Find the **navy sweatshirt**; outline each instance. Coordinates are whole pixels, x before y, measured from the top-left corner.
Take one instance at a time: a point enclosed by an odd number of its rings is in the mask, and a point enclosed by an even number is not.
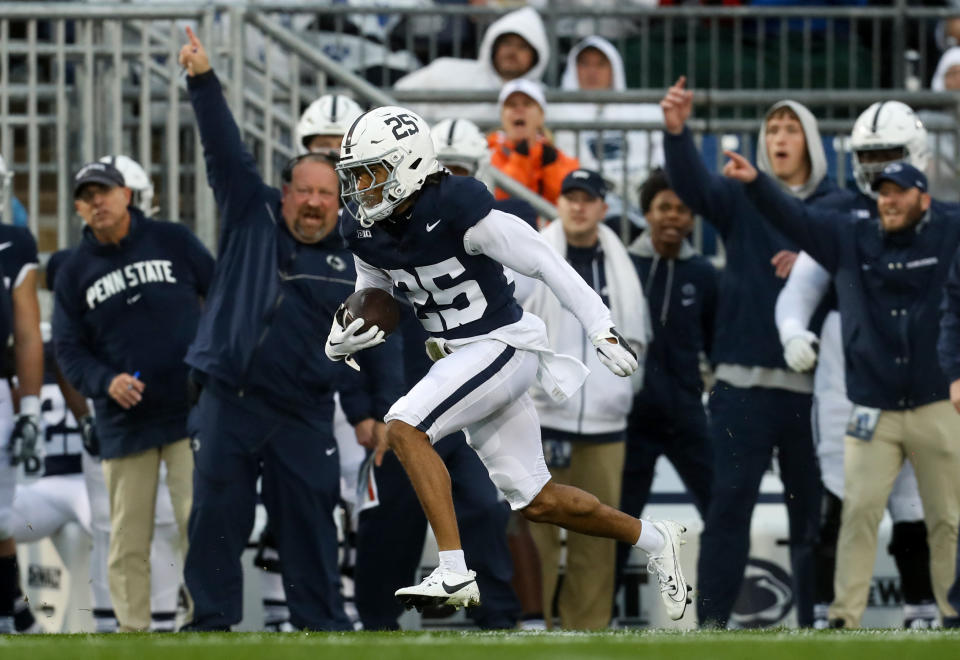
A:
[[[213,257],[186,226],[147,219],[138,209],[130,207],[131,222],[129,234],[117,244],[100,244],[89,228],[85,226],[81,243],[57,270],[53,330],[56,353],[63,374],[80,392],[94,401],[102,457],[109,460],[167,444],[186,437],[186,419],[188,411],[186,350],[195,335],[203,298],[207,293],[213,271]],[[110,381],[120,373],[139,374],[145,385],[142,402],[126,411],[107,394]]]
[[[654,337],[647,350],[644,365],[644,385],[635,398],[631,418],[635,420],[652,417],[661,418],[685,417],[691,409],[701,410],[702,379],[700,372],[700,351],[710,354],[717,304],[717,271],[709,261],[685,245],[678,259],[667,259],[657,256],[648,240],[641,237],[631,245],[630,251],[647,299]]]
[[[953,205],[935,204],[917,227],[894,233],[884,232],[878,220],[868,213],[851,219],[850,214],[833,212],[821,207],[810,208],[783,194],[769,177],[761,174],[756,181],[746,187],[750,196],[772,224],[797,241],[804,250],[833,275],[841,317],[848,397],[853,403],[888,410],[908,409],[948,398],[948,381],[938,362],[937,349],[941,302],[948,271],[960,241],[960,214]]]
[[[770,260],[780,250],[798,251],[798,245],[776,227],[764,221],[763,215],[748,199],[744,185],[739,182],[708,172],[687,128],[680,135],[664,134],[664,143],[667,174],[672,187],[677,194],[691,209],[713,225],[723,238],[726,255],[726,265],[720,276],[718,306],[711,357],[713,362],[787,370],[774,317],[775,302],[785,281],[777,277]],[[806,203],[813,203],[838,189],[830,179],[824,178]]]
[[[378,384],[383,395],[378,400],[364,394],[362,378],[342,362],[331,362],[324,353],[324,342],[338,306],[353,291],[356,278],[353,259],[336,230],[316,244],[302,244],[291,234],[281,214],[281,191],[264,183],[225,100],[217,76],[211,71],[188,79],[188,87],[204,151],[208,178],[221,214],[221,229],[216,270],[198,332],[185,360],[200,373],[200,380],[214,389],[243,399],[263,414],[286,414],[309,426],[329,433],[333,392],[339,390],[344,411],[352,424],[368,417],[382,417],[402,385],[402,363],[390,361],[390,342],[358,354],[357,359],[366,377]]]

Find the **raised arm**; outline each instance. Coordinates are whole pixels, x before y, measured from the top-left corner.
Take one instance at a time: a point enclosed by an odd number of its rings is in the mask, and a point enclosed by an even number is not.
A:
[[[830,273],[836,273],[841,238],[840,231],[849,221],[847,215],[819,206],[813,210],[801,201],[784,193],[771,178],[760,172],[741,155],[731,151],[723,152],[729,159],[723,170],[725,176],[745,184],[748,197],[764,218],[796,243]]]
[[[252,155],[244,143],[240,131],[224,97],[220,83],[212,69],[205,49],[191,29],[186,27],[189,42],[181,48],[179,59],[188,74],[187,85],[203,148],[209,182],[222,215],[222,225],[225,230],[230,222],[246,216],[246,205],[253,196],[264,184]]]
[[[816,335],[808,329],[811,320],[820,302],[829,290],[831,278],[829,273],[805,252],[801,252],[794,263],[787,281],[778,297],[775,308],[775,318],[784,352],[785,361],[794,371],[805,372],[813,368],[817,359],[816,344],[818,340]]]
[[[600,362],[618,376],[629,376],[638,368],[637,355],[624,338],[615,331],[610,312],[600,297],[558,253],[550,247],[534,229],[515,216],[494,209],[485,217],[465,232],[463,240],[464,248],[468,254],[483,254],[521,274],[540,279],[556,296],[563,306],[571,312],[583,326],[597,351]]]
[[[736,217],[734,200],[737,184],[707,170],[685,123],[692,111],[693,92],[685,88],[685,77],[681,76],[669,90],[661,102],[666,130],[663,137],[663,147],[666,172],[672,188],[687,206],[713,224],[723,235],[728,233]]]
[[[467,231],[464,237],[464,247],[469,254],[484,254],[522,275],[542,280],[553,292],[564,307],[574,314],[590,336],[613,326],[610,312],[600,297],[556,251],[550,247],[534,229],[513,215],[493,210],[482,220]]]

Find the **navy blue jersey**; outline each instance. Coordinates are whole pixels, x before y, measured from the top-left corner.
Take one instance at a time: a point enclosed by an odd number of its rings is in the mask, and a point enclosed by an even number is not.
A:
[[[34,238],[28,229],[0,223],[0,272],[3,278],[3,295],[0,301],[0,338],[4,347],[13,331],[12,292],[23,279],[28,271],[38,265],[37,247]]]
[[[456,339],[486,334],[520,319],[523,311],[514,298],[514,284],[507,281],[502,264],[484,255],[470,255],[462,244],[465,232],[490,213],[494,203],[493,197],[482,183],[470,177],[447,176],[424,186],[409,211],[364,229],[351,213],[344,213],[341,230],[350,250],[364,262],[389,273],[396,287],[404,293],[413,305],[420,321],[427,333],[447,339]]]

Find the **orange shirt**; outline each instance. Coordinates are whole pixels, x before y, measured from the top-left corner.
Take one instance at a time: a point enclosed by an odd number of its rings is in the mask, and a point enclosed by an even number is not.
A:
[[[498,131],[488,135],[488,146],[492,149],[491,161],[493,166],[520,182],[529,189],[555,204],[560,194],[562,181],[567,174],[579,168],[579,159],[568,156],[541,137],[531,144],[525,140],[516,144],[506,139],[504,132]],[[510,196],[498,187],[495,192],[496,199],[505,199]]]

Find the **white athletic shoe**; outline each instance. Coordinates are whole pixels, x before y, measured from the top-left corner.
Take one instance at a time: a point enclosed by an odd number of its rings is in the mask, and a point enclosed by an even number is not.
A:
[[[480,596],[475,572],[471,570],[464,574],[442,569],[438,567],[418,585],[399,589],[394,593],[398,600],[408,609],[416,608],[419,612],[426,608],[433,608],[447,605],[455,608],[476,606],[480,604]]]
[[[661,598],[671,619],[678,620],[683,617],[686,606],[690,601],[687,594],[690,590],[684,578],[678,556],[679,546],[685,543],[680,536],[687,530],[682,524],[672,521],[654,521],[653,525],[663,537],[665,541],[664,547],[659,554],[649,556],[647,568],[649,574],[657,576],[660,587]]]

